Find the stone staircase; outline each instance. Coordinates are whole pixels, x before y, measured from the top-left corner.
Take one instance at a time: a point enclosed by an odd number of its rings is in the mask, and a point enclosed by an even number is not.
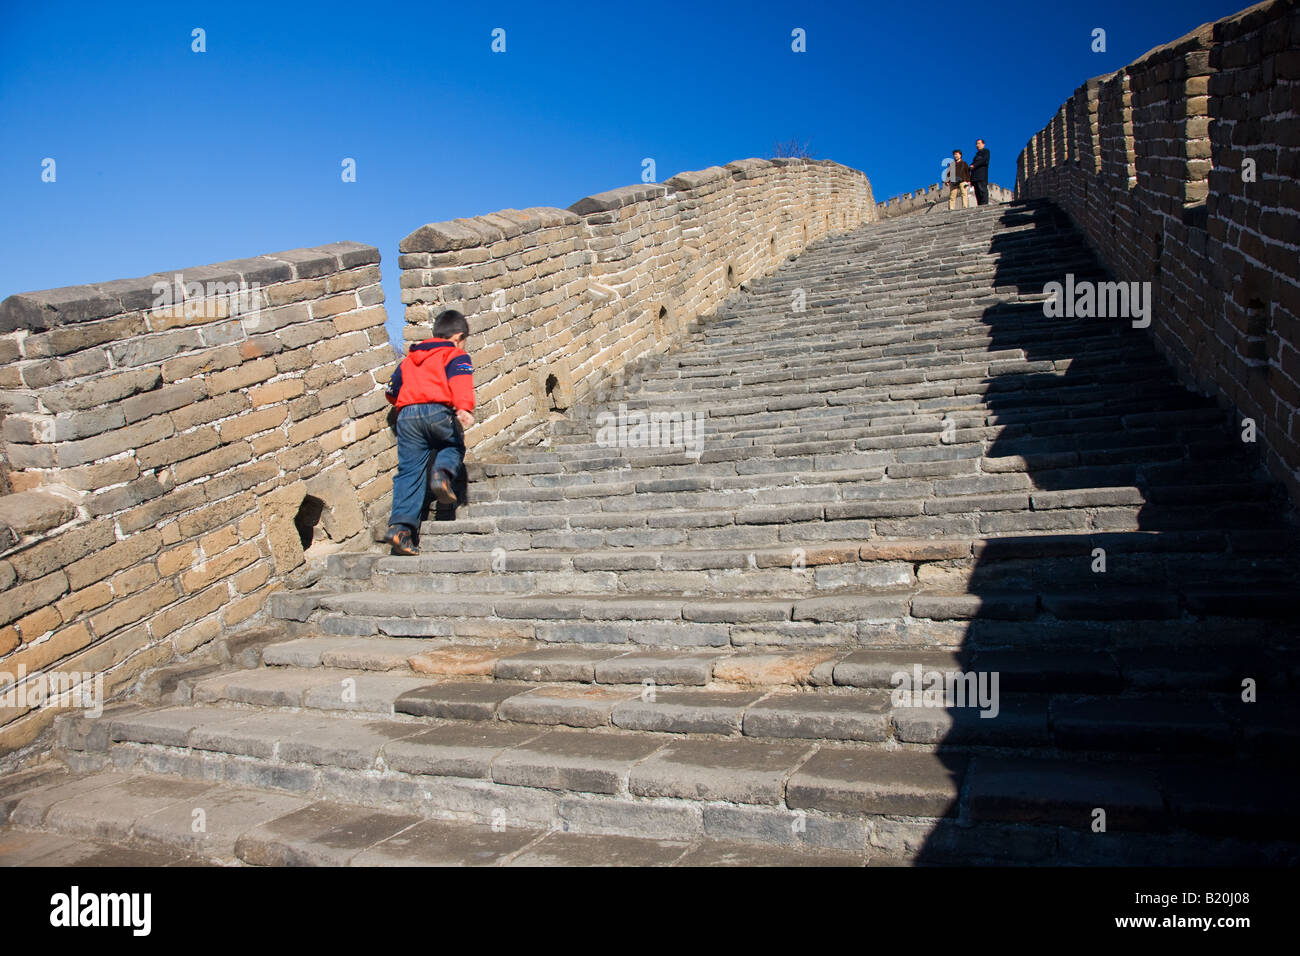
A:
[[[174,671],[160,681],[158,703],[119,706],[103,719],[63,718],[58,758],[79,771],[163,774],[469,823],[672,841],[737,841],[785,855],[839,850],[873,862],[1182,863],[1296,862],[1300,837],[1289,802],[1296,777],[1298,645],[1296,530],[1283,494],[1263,476],[1229,414],[1180,386],[1145,334],[1121,319],[1045,319],[1044,283],[1106,277],[1068,222],[1049,204],[1034,202],[899,218],[820,242],[771,277],[751,282],[673,351],[624,375],[608,395],[549,424],[544,441],[471,463],[470,499],[452,519],[425,522],[418,557],[336,553],[316,586],[272,597],[276,630],[240,662]],[[992,707],[893,693],[900,677],[937,672],[998,678]],[[608,423],[634,415],[700,417],[700,444],[610,445]],[[33,812],[24,825],[57,828],[57,816]]]

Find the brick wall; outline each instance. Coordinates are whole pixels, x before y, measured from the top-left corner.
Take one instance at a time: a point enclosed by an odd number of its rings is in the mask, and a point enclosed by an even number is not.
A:
[[[1052,198],[1068,212],[1118,279],[1151,282],[1155,300],[1150,332],[1185,382],[1233,407],[1242,418],[1254,419],[1268,469],[1300,500],[1300,176],[1300,14],[1295,0],[1272,0],[1200,28],[1109,75],[1089,80],[1060,108],[1050,124],[1032,138],[1018,159],[1017,195]]]
[[[631,186],[584,198],[568,209],[530,208],[422,226],[402,240],[400,262],[408,341],[428,337],[430,320],[445,307],[457,308],[470,318],[479,412],[467,440],[482,452],[524,432],[551,412],[590,397],[638,358],[669,348],[691,319],[711,312],[745,280],[770,273],[787,258],[823,236],[852,229],[875,218],[875,203],[865,175],[830,161],[749,159],[674,177],[664,183]]]
[[[337,548],[362,549],[373,525],[386,520],[396,455],[382,391],[396,359],[387,338],[377,249],[353,243],[339,243],[135,279],[10,296],[0,307],[0,696],[18,675],[99,674],[106,698],[128,692],[146,671],[209,647],[215,636],[253,622],[274,590],[303,583],[305,557]],[[712,311],[745,280],[768,272],[818,238],[872,221],[876,208],[865,175],[828,161],[748,160],[584,198],[568,210],[537,208],[422,226],[401,242],[402,284],[410,339],[426,337],[432,311],[454,305],[471,317],[480,421],[468,435],[473,454],[481,454],[616,379],[629,362],[670,347],[690,320]],[[63,707],[28,705],[0,706],[0,754],[31,745]]]
[[[0,495],[0,695],[23,668],[33,681],[53,672],[103,674],[105,696],[127,690],[144,670],[183,656],[258,614],[268,593],[293,581],[304,564],[302,522],[316,551],[363,544],[375,512],[384,511],[396,457],[381,389],[396,360],[386,333],[377,249],[354,243],[339,243],[130,280],[11,296],[0,304],[0,404],[9,494]],[[31,743],[60,708],[17,703],[0,709],[0,754]]]

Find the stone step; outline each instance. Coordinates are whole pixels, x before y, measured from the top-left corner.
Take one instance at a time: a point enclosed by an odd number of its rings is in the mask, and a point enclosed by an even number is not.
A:
[[[524,551],[534,548],[576,550],[667,547],[712,549],[721,547],[804,548],[826,541],[880,538],[949,538],[1034,532],[1183,531],[1196,529],[1225,532],[1267,529],[1276,525],[1276,512],[1260,503],[1226,503],[1214,506],[1136,504],[1132,505],[1066,504],[1084,497],[1046,492],[1033,497],[1056,506],[1032,511],[1024,494],[969,496],[965,499],[860,500],[825,504],[755,504],[735,511],[699,508],[644,513],[637,511],[508,516],[424,522],[418,544],[423,552]]]
[[[985,398],[984,414],[1008,414],[1020,408],[1048,411],[1042,396],[1077,395],[1080,406],[1131,401],[1135,396],[1152,405],[1143,411],[1211,407],[1207,402],[1179,391],[1153,359],[1138,366],[1124,366],[1117,355],[1099,356],[1087,363],[1075,356],[1038,360],[1037,370],[1028,375],[990,375],[986,366],[1015,361],[1016,355],[1003,353],[989,356],[980,364],[946,367],[934,357],[919,355],[891,360],[888,367],[851,373],[839,370],[838,356],[824,358],[817,375],[802,375],[789,382],[779,379],[788,373],[784,362],[778,371],[755,372],[750,383],[738,381],[692,393],[681,379],[666,381],[662,394],[638,387],[611,387],[597,403],[566,411],[565,422],[590,422],[622,406],[630,411],[675,403],[705,412],[710,419],[737,419],[767,411],[813,421],[838,415],[895,415],[913,410],[907,403],[926,388],[930,406],[957,406],[953,395],[970,403]],[[826,365],[832,361],[836,371],[827,375]],[[1122,413],[1133,413],[1132,404]]]
[[[765,436],[816,441],[839,439],[909,439],[914,443],[940,444],[946,426],[950,434],[942,439],[946,443],[962,438],[988,440],[1004,437],[1044,437],[1065,433],[1113,432],[1125,429],[1153,426],[1168,429],[1221,427],[1225,418],[1219,410],[1194,407],[1126,415],[1096,404],[1053,413],[1049,411],[1015,414],[991,414],[985,409],[872,417],[838,406],[761,413],[751,422],[738,423],[729,429],[723,419],[706,420],[702,431],[711,443],[722,447]],[[556,421],[551,429],[551,448],[557,456],[607,449],[597,443],[592,430],[581,422]],[[794,404],[799,398],[788,398],[781,404]],[[511,454],[516,459],[521,452]]]
[[[705,474],[675,478],[639,478],[627,473],[622,480],[595,480],[589,475],[562,475],[557,481],[541,485],[497,479],[471,485],[468,503],[456,512],[463,516],[491,514],[498,504],[512,504],[528,508],[528,514],[542,514],[569,504],[584,510],[635,510],[635,496],[671,494],[689,502],[697,495],[711,494],[718,503],[761,500],[779,503],[887,498],[909,499],[1017,492],[1061,492],[1075,489],[1081,497],[1118,490],[1156,504],[1199,502],[1253,501],[1273,503],[1277,496],[1276,485],[1241,475],[1238,480],[1176,485],[1150,482],[1137,466],[1071,466],[1029,470],[1032,463],[1045,460],[1043,456],[1005,456],[983,466],[1002,470],[973,477],[887,477],[885,467],[819,472],[756,472],[738,475]]]
[[[681,479],[675,482],[630,481],[597,485],[594,493],[573,495],[564,490],[529,491],[524,501],[514,489],[498,489],[497,500],[485,501],[475,496],[457,511],[457,521],[509,518],[544,519],[561,516],[575,520],[584,515],[625,515],[644,523],[646,511],[652,526],[691,525],[675,519],[690,513],[707,512],[706,526],[715,526],[717,514],[727,515],[726,524],[772,523],[761,509],[798,520],[799,515],[822,510],[822,518],[1015,511],[1050,511],[1074,508],[1143,507],[1144,517],[1193,502],[1212,507],[1273,504],[1273,488],[1257,481],[1213,487],[1196,500],[1187,492],[1163,494],[1156,488],[1155,501],[1148,501],[1146,491],[1135,484],[1039,487],[1022,471],[1005,471],[950,481],[916,478],[888,478],[887,468],[875,470],[875,477],[838,482],[781,472],[777,479],[742,475],[745,480]],[[456,522],[442,522],[449,526],[430,533],[449,533]],[[935,461],[961,461],[954,457]]]
[[[356,588],[359,581],[368,581],[374,588],[394,593],[591,594],[634,594],[668,590],[686,595],[806,595],[872,587],[921,586],[979,593],[987,590],[1092,588],[1096,584],[1098,547],[1105,551],[1107,586],[1185,588],[1197,582],[1222,588],[1240,587],[1252,592],[1265,582],[1282,584],[1295,579],[1294,561],[1278,552],[1226,553],[1222,543],[1230,536],[1199,533],[1185,536],[1184,542],[1164,542],[1157,532],[1136,532],[1137,542],[1120,534],[1075,536],[1073,551],[1030,557],[1002,557],[979,540],[980,559],[971,541],[906,541],[830,542],[803,547],[695,550],[666,549],[481,551],[432,552],[415,557],[391,557],[380,554],[338,556],[328,566],[335,588]],[[1285,536],[1266,532],[1278,550],[1287,546]],[[1179,546],[1206,550],[1139,550],[1147,546],[1173,549]],[[1106,549],[1111,541],[1126,552]]]
[[[1238,530],[1225,531],[1147,531],[1012,535],[939,539],[886,538],[827,540],[802,548],[802,555],[787,547],[686,549],[672,548],[626,548],[582,552],[548,548],[513,551],[432,552],[413,557],[394,557],[377,553],[342,553],[328,556],[326,576],[330,581],[371,579],[375,574],[503,574],[536,571],[574,572],[625,571],[694,571],[813,568],[822,566],[906,562],[915,565],[919,576],[925,564],[998,571],[1009,562],[1049,563],[1056,559],[1094,558],[1093,549],[1134,557],[1117,571],[1134,566],[1149,574],[1161,560],[1145,556],[1167,555],[1164,564],[1174,563],[1181,574],[1197,562],[1218,562],[1219,574],[1234,564],[1256,570],[1255,561],[1293,562],[1292,536],[1288,529]]]
[[[1038,372],[1031,385],[1020,379],[987,379],[977,373],[944,379],[933,377],[889,384],[891,378],[913,378],[912,373],[882,373],[876,382],[860,376],[848,376],[801,387],[758,391],[745,386],[726,396],[707,396],[688,403],[680,392],[661,397],[655,402],[638,392],[626,398],[616,392],[600,403],[575,411],[565,420],[586,429],[595,443],[598,430],[619,422],[620,411],[630,424],[635,411],[687,412],[695,419],[702,414],[704,435],[727,435],[742,430],[798,422],[809,431],[856,422],[884,424],[906,420],[906,416],[981,416],[991,424],[1014,422],[1017,416],[1084,418],[1092,414],[1129,415],[1136,406],[1145,414],[1207,409],[1204,400],[1189,396],[1170,383],[1149,381],[1152,371],[1128,370],[1108,382],[1067,370]],[[1044,408],[1044,393],[1060,403],[1072,400],[1069,409]]]
[[[384,808],[318,798],[308,791],[247,785],[239,781],[215,782],[146,772],[105,770],[66,775],[67,779],[47,789],[21,795],[15,817],[23,823],[0,830],[0,866],[367,866],[850,866],[905,862],[863,842],[853,850],[828,850],[793,840],[783,847],[708,838],[702,819],[693,836],[683,827],[678,841],[605,833],[597,826],[576,827],[569,819],[537,820],[531,826],[499,814],[488,823],[474,822],[475,815],[416,804]],[[194,828],[194,811],[202,809],[204,827]]]
[[[278,709],[257,724],[283,726],[277,710],[287,708],[305,714],[350,714],[426,724],[446,721],[525,729],[532,727],[609,728],[639,734],[647,745],[659,734],[870,744],[888,750],[905,745],[921,748],[1019,748],[1110,753],[1181,753],[1283,755],[1298,742],[1293,709],[1242,703],[1239,695],[1198,692],[1088,695],[1005,691],[988,671],[925,670],[920,662],[898,669],[890,678],[940,682],[934,691],[927,682],[907,696],[890,689],[859,689],[828,683],[839,663],[829,661],[812,670],[828,682],[808,691],[760,685],[737,689],[734,682],[704,682],[711,666],[745,668],[703,655],[652,653],[585,661],[601,679],[586,684],[431,676],[409,670],[380,672],[328,667],[267,667],[204,678],[193,686],[194,705],[167,712],[162,724],[145,716],[130,729],[109,729],[120,740],[177,746],[175,721],[199,721],[206,704],[241,715],[250,707]],[[553,655],[533,659],[503,658],[506,668],[557,667]],[[235,748],[224,740],[215,745],[226,752],[257,756]]]
[[[1139,350],[1121,339],[1088,337],[1065,343],[1055,336],[1050,342],[1055,353],[1069,355],[1044,362],[1027,346],[992,353],[987,350],[991,342],[965,333],[965,329],[952,329],[954,340],[918,341],[906,347],[909,354],[901,354],[903,346],[880,346],[860,337],[835,343],[840,347],[773,360],[756,357],[753,352],[720,360],[713,375],[700,374],[707,367],[697,366],[693,375],[681,375],[662,369],[642,373],[637,380],[640,387],[627,398],[647,405],[672,399],[671,389],[700,399],[713,398],[725,403],[749,394],[783,394],[791,388],[812,394],[833,390],[836,384],[865,386],[914,384],[977,378],[991,379],[1039,371],[1068,371],[1072,377],[1096,383],[1117,383],[1131,380],[1136,372],[1162,370],[1158,354]],[[827,375],[827,359],[834,357],[833,372]]]
[[[683,648],[693,647],[942,645],[947,646],[1024,646],[1065,639],[1098,647],[1142,639],[1159,643],[1162,635],[1178,635],[1164,644],[1214,642],[1214,635],[1232,634],[1235,640],[1257,644],[1292,638],[1298,626],[1293,611],[1293,581],[1285,580],[1252,586],[1190,585],[1183,588],[1129,588],[1099,584],[1089,588],[1039,592],[1028,590],[946,592],[896,586],[819,595],[757,598],[675,594],[516,594],[347,591],[279,592],[271,596],[268,610],[273,618],[307,623],[325,633],[354,636],[523,638],[562,643],[606,643]]]
[[[875,440],[823,442],[772,442],[714,447],[681,441],[647,449],[607,448],[603,456],[569,458],[541,453],[536,461],[474,463],[469,479],[585,473],[595,480],[614,481],[639,478],[790,472],[814,473],[884,467],[891,477],[904,477],[919,470],[909,466],[928,452],[939,458],[965,451],[970,462],[959,470],[949,466],[946,474],[969,473],[998,468],[998,459],[1042,458],[1045,467],[1126,465],[1142,468],[1179,463],[1193,480],[1206,481],[1195,474],[1203,462],[1214,460],[1223,468],[1233,467],[1236,481],[1247,475],[1254,466],[1242,444],[1219,430],[1207,430],[1182,443],[1169,435],[1135,433],[1118,438],[1019,438],[974,442],[932,443],[930,448],[880,448]]]
[[[1222,837],[1225,816],[1233,817],[1232,833],[1267,836],[1270,848],[1231,846],[1227,857],[1257,859],[1295,854],[1296,827],[1287,800],[1294,767],[1271,767],[1271,774],[1236,759],[1171,757],[1101,763],[1076,757],[949,753],[729,737],[676,737],[666,734],[346,717],[191,707],[105,716],[97,737],[88,739],[78,762],[90,768],[114,767],[116,792],[75,784],[35,792],[19,800],[10,819],[15,826],[111,831],[106,819],[135,823],[137,807],[164,828],[173,814],[188,826],[195,805],[213,784],[269,789],[305,800],[339,801],[408,815],[407,827],[430,815],[541,830],[562,829],[668,840],[723,839],[863,852],[870,846],[896,858],[915,857],[928,844],[960,858],[999,856],[1022,862],[1051,862],[1064,832],[1089,833],[1093,807],[1105,806],[1110,830],[1165,836],[1204,853],[1208,837]],[[265,803],[239,799],[221,819],[248,821]],[[168,773],[169,787],[134,786],[121,776]],[[311,832],[316,837],[333,828],[373,833],[352,816],[352,827],[332,819]],[[985,850],[975,853],[953,824],[974,829]],[[1259,797],[1230,810],[1254,784],[1279,798]],[[307,826],[276,827],[280,836],[304,835]],[[234,847],[259,844],[241,835]]]
[[[849,376],[860,376],[870,383],[876,374],[888,374],[910,369],[942,377],[974,370],[991,377],[1017,372],[1017,364],[1036,361],[1048,350],[1059,357],[1060,367],[1109,379],[1108,373],[1161,368],[1161,360],[1150,344],[1123,327],[1081,323],[1044,329],[1041,315],[1026,320],[1012,347],[1005,346],[1005,329],[1000,327],[996,335],[988,326],[988,310],[970,309],[972,318],[954,322],[948,309],[941,320],[917,325],[873,322],[868,314],[850,314],[841,321],[842,332],[826,329],[835,323],[823,316],[818,323],[819,334],[802,334],[798,347],[769,351],[760,346],[729,349],[713,346],[706,351],[715,363],[680,365],[667,356],[654,366],[639,370],[632,379],[650,393],[669,387],[702,391],[786,383],[808,388]],[[833,370],[828,377],[827,360],[833,358]]]
[[[312,634],[267,646],[261,659],[268,667],[327,668],[420,675],[441,680],[464,678],[522,682],[595,684],[670,685],[728,691],[824,687],[890,691],[918,665],[925,671],[998,672],[1001,691],[1014,695],[1077,694],[1237,694],[1245,674],[1264,692],[1283,692],[1300,677],[1300,657],[1287,647],[1252,648],[1235,645],[1202,645],[1193,661],[1178,654],[1179,645],[1137,648],[1055,647],[1051,649],[835,649],[784,650],[765,648],[698,650],[646,650],[625,645],[553,644],[527,640],[463,642],[445,638],[352,637]],[[178,701],[191,699],[193,680],[178,691]]]
[[[511,457],[518,463],[558,463],[569,469],[618,457],[635,467],[638,459],[674,453],[702,462],[725,460],[721,453],[732,452],[730,459],[749,457],[764,449],[774,456],[842,453],[879,450],[895,454],[883,456],[882,463],[906,459],[905,450],[975,447],[991,457],[1023,454],[1026,450],[1051,453],[1111,451],[1134,447],[1162,448],[1171,444],[1187,446],[1233,441],[1221,426],[1193,425],[1155,429],[1090,429],[1088,421],[1048,424],[1036,428],[1028,424],[982,425],[964,418],[957,412],[913,417],[922,427],[905,431],[895,424],[831,429],[789,429],[753,426],[730,434],[715,433],[692,422],[644,425],[644,432],[627,418],[621,427],[612,416],[609,436],[584,444],[563,444],[516,452]],[[1230,458],[1241,442],[1223,447]]]

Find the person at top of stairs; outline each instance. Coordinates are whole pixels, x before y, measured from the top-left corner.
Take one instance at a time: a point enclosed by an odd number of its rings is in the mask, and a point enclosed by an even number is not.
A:
[[[970,179],[975,195],[977,205],[988,205],[988,170],[990,159],[990,155],[983,139],[976,139],[976,152],[970,165]]]
[[[948,209],[952,210],[956,209],[959,199],[963,208],[969,208],[970,204],[969,189],[970,177],[970,166],[963,160],[961,150],[955,149],[953,153],[953,161],[945,167],[944,180],[949,187]]]
[[[469,335],[469,325],[462,313],[446,309],[435,318],[432,338],[414,344],[394,372],[384,395],[397,410],[396,431],[399,468],[393,482],[393,503],[387,535],[394,555],[416,555],[414,536],[425,500],[425,475],[434,498],[444,506],[458,503],[451,485],[463,462],[465,451],[463,430],[474,423],[475,394],[472,363],[464,348]]]

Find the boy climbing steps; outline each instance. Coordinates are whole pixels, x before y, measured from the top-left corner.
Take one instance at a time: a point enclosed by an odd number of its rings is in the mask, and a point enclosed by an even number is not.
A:
[[[456,505],[453,482],[462,465],[465,451],[463,430],[474,424],[475,396],[471,360],[463,348],[470,332],[467,320],[459,311],[446,310],[436,317],[431,338],[414,344],[393,374],[385,395],[397,410],[396,426],[398,469],[393,484],[393,502],[387,537],[394,555],[416,555],[414,540],[425,498],[425,480],[434,498],[443,505]]]

